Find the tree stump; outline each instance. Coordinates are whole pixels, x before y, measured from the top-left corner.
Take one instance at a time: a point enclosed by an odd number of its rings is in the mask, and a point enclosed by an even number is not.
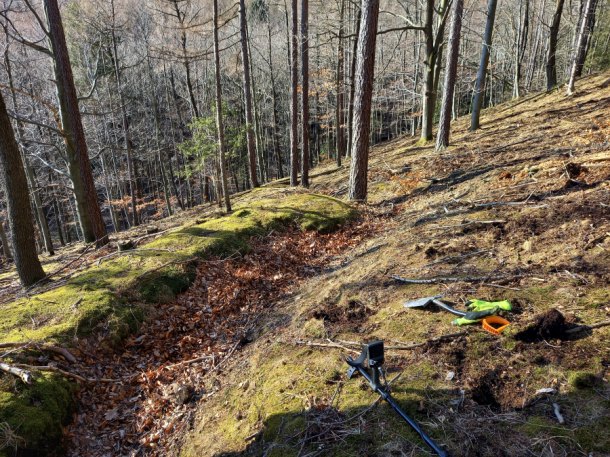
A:
[[[117,242],[117,247],[119,252],[127,251],[130,250],[134,249],[134,242],[131,240],[122,240]]]

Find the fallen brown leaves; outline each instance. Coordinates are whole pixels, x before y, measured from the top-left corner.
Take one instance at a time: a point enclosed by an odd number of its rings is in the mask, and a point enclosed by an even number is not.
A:
[[[211,374],[218,371],[239,347],[249,342],[249,333],[265,313],[271,312],[279,300],[294,291],[301,280],[321,272],[332,257],[354,246],[377,229],[380,223],[371,218],[366,218],[330,235],[293,229],[252,240],[252,251],[243,257],[224,259],[210,259],[199,263],[194,284],[173,303],[158,305],[153,317],[143,325],[138,334],[129,338],[122,352],[105,351],[96,347],[98,340],[92,339],[82,346],[84,362],[76,366],[78,372],[92,378],[116,378],[116,383],[100,383],[80,387],[78,412],[73,423],[66,431],[70,456],[169,455],[177,452],[182,432],[189,428],[198,401],[203,401],[218,390],[218,382]]]

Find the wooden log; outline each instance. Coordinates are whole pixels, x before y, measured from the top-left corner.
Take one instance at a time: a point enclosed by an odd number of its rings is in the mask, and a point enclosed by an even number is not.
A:
[[[31,373],[27,370],[20,368],[4,363],[0,363],[0,370],[13,375],[19,378],[26,384],[32,384],[32,377]]]

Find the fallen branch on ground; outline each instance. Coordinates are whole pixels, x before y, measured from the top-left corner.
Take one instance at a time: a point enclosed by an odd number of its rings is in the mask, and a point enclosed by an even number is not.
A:
[[[608,326],[610,326],[610,320],[606,320],[594,324],[588,325],[582,325],[566,330],[566,333],[570,334],[577,333],[581,331],[594,329],[603,327]]]
[[[406,278],[396,275],[391,275],[391,278],[397,281],[409,284],[433,284],[451,282],[485,282],[491,280],[497,281],[498,280],[503,280],[517,278],[522,275],[506,276],[499,275],[493,276],[462,277],[442,277],[426,279]]]
[[[351,346],[361,348],[363,343],[352,341],[339,340],[335,341],[328,339],[327,342],[322,342],[298,340],[292,342],[292,344],[301,345],[312,347],[330,348],[341,349],[356,353],[360,352],[350,348],[347,346]],[[427,341],[411,344],[400,342],[395,342],[398,344],[390,345],[384,345],[385,350],[412,350],[435,342],[467,335],[470,331],[461,331],[455,333],[447,334],[425,340]]]
[[[296,340],[294,344],[307,346],[312,347],[320,347],[331,348],[342,349],[350,352],[357,353],[358,351],[349,348],[341,344],[331,341],[333,340],[328,340],[328,343],[314,342],[310,341]],[[349,345],[356,345],[361,346],[357,343],[348,342]]]
[[[465,220],[463,223],[451,225],[437,225],[432,228],[440,229],[461,228],[469,226],[478,224],[485,225],[492,224],[490,225],[505,224],[507,220]]]
[[[77,359],[71,352],[64,348],[52,345],[44,344],[43,345],[31,342],[25,343],[9,342],[4,343],[0,343],[0,348],[16,348],[17,350],[28,349],[33,348],[37,350],[54,352],[60,355],[68,361],[72,363],[76,363]]]
[[[564,424],[565,422],[564,418],[561,413],[559,404],[555,403],[552,404],[554,412],[554,413],[559,423],[560,424]]]
[[[195,363],[206,360],[212,360],[215,358],[212,356],[207,355],[209,356],[203,356],[184,361],[183,361],[165,366],[164,369],[169,369],[173,368],[177,366],[187,365],[188,364]]]
[[[19,364],[15,366],[19,369],[35,371],[44,372],[53,372],[58,373],[62,375],[76,380],[85,383],[97,383],[101,382],[106,383],[116,383],[121,381],[116,379],[98,378],[86,378],[80,375],[62,369],[58,367],[49,365],[45,366],[35,366],[23,364]]]
[[[4,363],[0,363],[0,370],[13,375],[19,378],[26,384],[31,384],[32,380],[32,376],[30,371],[14,366]]]

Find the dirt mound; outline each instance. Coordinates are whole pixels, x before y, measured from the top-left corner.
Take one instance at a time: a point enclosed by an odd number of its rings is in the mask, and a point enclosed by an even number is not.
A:
[[[311,313],[311,318],[320,319],[334,324],[339,323],[352,322],[356,322],[363,319],[371,313],[371,310],[365,304],[358,300],[349,300],[345,307],[334,304],[325,304],[322,308],[315,310]]]
[[[527,342],[536,342],[551,339],[570,339],[567,330],[573,327],[571,324],[567,323],[563,314],[553,307],[552,309],[536,317],[534,323],[515,335],[516,340]]]

